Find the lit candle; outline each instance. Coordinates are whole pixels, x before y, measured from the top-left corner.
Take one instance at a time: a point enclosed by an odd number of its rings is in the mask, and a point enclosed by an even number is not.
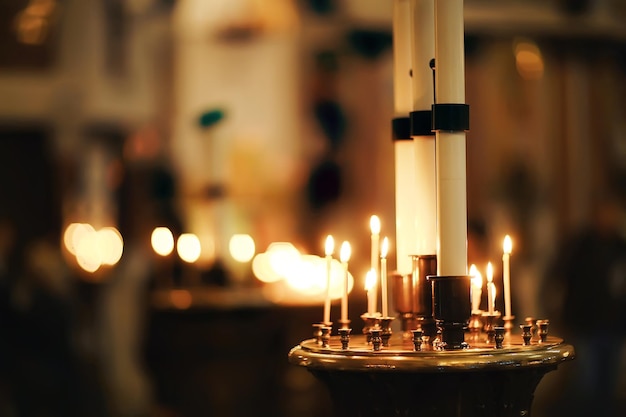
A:
[[[348,321],[348,262],[351,255],[351,251],[350,244],[346,241],[344,241],[341,246],[340,251],[340,260],[342,264],[344,271],[344,289],[342,297],[341,308],[341,319],[343,323]]]
[[[495,285],[493,282],[493,267],[490,261],[487,265],[487,277],[488,285],[487,283],[488,297],[488,310],[489,314],[495,314],[495,304],[496,290]]]
[[[381,251],[381,267],[380,271],[381,281],[382,312],[382,317],[388,317],[388,298],[387,291],[388,293],[387,282],[387,258],[386,260],[389,245],[389,241],[387,237],[384,237],[382,242]]]
[[[378,282],[379,272],[379,246],[380,244],[379,237],[381,226],[380,220],[378,216],[372,215],[370,219],[371,241],[371,259],[370,268],[373,270]],[[377,286],[377,282],[372,289],[373,296],[375,304],[377,299]]]
[[[512,251],[512,241],[509,235],[506,235],[503,242],[503,286],[505,302],[505,317],[511,317],[511,305],[510,282],[510,255]]]
[[[374,289],[376,285],[376,275],[374,270],[370,269],[366,274],[365,285],[365,289],[367,293],[367,300],[368,306],[367,313],[371,316],[375,315],[376,311],[376,299],[374,296],[373,288]]]
[[[326,273],[326,296],[324,308],[324,323],[330,323],[331,297],[330,298],[331,276],[332,256],[334,249],[334,241],[332,236],[328,235],[326,239],[325,245]]]
[[[470,267],[469,273],[471,277],[471,293],[472,309],[472,313],[475,314],[480,311],[483,281],[482,275],[473,263]]]

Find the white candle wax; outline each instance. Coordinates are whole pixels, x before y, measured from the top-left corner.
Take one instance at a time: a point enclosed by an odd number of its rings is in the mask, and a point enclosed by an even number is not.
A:
[[[410,52],[412,76],[411,80],[412,102],[412,110],[430,110],[433,103],[433,85],[432,70],[430,67],[430,62],[435,56],[435,5],[434,0],[411,0],[410,9],[412,35],[410,39],[411,41],[411,50]]]
[[[510,236],[506,235],[503,242],[503,286],[505,302],[505,317],[511,317],[511,305],[510,282],[510,254],[512,250],[512,242]]]
[[[395,189],[396,237],[396,269],[399,274],[404,275],[412,274],[412,263],[411,256],[416,254],[418,231],[418,219],[415,213],[420,201],[415,190],[417,178],[414,145],[413,141],[403,140],[394,141],[395,171]]]
[[[324,307],[324,323],[330,323],[331,297],[330,298],[331,276],[332,260],[332,256],[334,249],[334,241],[331,235],[328,235],[326,241],[325,245],[326,273],[326,297]]]
[[[411,254],[416,255],[431,255],[436,253],[437,231],[437,204],[436,159],[435,135],[425,136],[414,136],[415,169],[416,181],[414,192],[419,199],[419,203],[412,207],[417,225],[416,246]],[[434,0],[411,0],[412,34],[411,38],[412,50],[412,110],[417,111],[431,110],[433,102],[433,85],[432,70],[429,65],[431,60],[435,57]]]
[[[495,285],[493,282],[493,267],[490,261],[487,266],[488,294],[488,310],[489,314],[495,314]]]
[[[371,268],[366,275],[365,283],[365,287],[367,295],[367,304],[368,306],[367,311],[368,315],[373,316],[376,312],[376,304],[375,295],[373,291],[376,285],[376,277],[375,272]]]
[[[370,219],[371,241],[371,269],[375,272],[376,281],[378,281],[379,273],[379,235],[381,227],[380,220],[377,215],[373,215]],[[377,308],[377,294],[378,284],[377,282],[371,290],[373,294],[374,303],[375,311]]]
[[[388,294],[387,271],[387,260],[386,258],[388,251],[389,242],[387,237],[385,237],[382,244],[381,251],[381,270],[380,268],[381,283],[382,313],[383,317],[388,317]]]
[[[394,79],[394,110],[396,115],[400,117],[408,117],[412,107],[411,85],[412,81],[411,74],[411,63],[412,49],[410,31],[411,26],[410,15],[410,0],[394,0],[393,7],[393,49]]]
[[[340,260],[342,264],[344,271],[344,290],[342,295],[341,310],[341,322],[347,322],[348,318],[348,280],[349,276],[348,267],[348,262],[350,258],[351,254],[351,250],[350,245],[346,240],[342,244],[340,251]]]
[[[437,203],[437,237],[438,275],[467,275],[467,210],[466,187],[466,142],[465,132],[436,131]],[[435,0],[435,24],[436,94],[437,102],[441,104],[465,104],[463,0]]]
[[[415,190],[416,184],[416,165],[413,140],[394,140],[394,146],[396,237],[396,271],[402,275],[409,275],[412,271],[411,255],[416,253],[418,231],[417,226],[417,219],[415,211],[418,206],[418,195]],[[394,111],[395,117],[408,117],[412,108],[412,90],[411,85],[415,72],[411,75],[411,58],[412,54],[411,35],[411,24],[410,3],[414,0],[393,0],[393,17]]]

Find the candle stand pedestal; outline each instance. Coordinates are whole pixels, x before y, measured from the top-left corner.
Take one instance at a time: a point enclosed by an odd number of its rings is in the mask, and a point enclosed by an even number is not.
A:
[[[465,350],[437,350],[426,344],[418,351],[413,342],[398,335],[393,335],[389,346],[374,350],[363,335],[351,336],[347,349],[339,336],[332,336],[328,347],[323,347],[315,339],[305,340],[290,351],[289,360],[293,364],[305,367],[328,387],[334,404],[334,415],[338,417],[380,417],[403,416],[430,417],[530,417],[534,392],[542,377],[548,372],[556,369],[559,364],[574,358],[574,348],[555,337],[547,337],[546,342],[523,345],[521,337],[517,335],[514,343],[506,343],[498,349],[487,343],[473,343]]]

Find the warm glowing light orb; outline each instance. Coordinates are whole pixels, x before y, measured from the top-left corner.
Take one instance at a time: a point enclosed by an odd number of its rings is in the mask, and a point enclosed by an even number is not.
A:
[[[96,236],[98,247],[100,251],[101,260],[103,265],[115,265],[121,259],[123,252],[123,240],[119,231],[113,227],[106,227],[96,231]]]
[[[151,244],[153,249],[158,255],[163,256],[167,256],[171,254],[174,248],[174,238],[172,233],[170,229],[166,227],[156,227],[153,231],[151,235]]]
[[[293,244],[286,242],[273,242],[268,248],[266,252],[269,256],[270,267],[281,277],[284,278],[294,273],[297,273],[300,266],[301,258],[300,252],[295,247]]]
[[[276,282],[282,279],[280,275],[273,270],[270,264],[270,257],[266,252],[257,254],[253,259],[252,264],[252,269],[255,276],[259,281],[266,283],[271,283]]]
[[[193,263],[197,261],[200,256],[201,252],[201,246],[199,238],[195,234],[189,233],[182,233],[178,239],[177,244],[177,252],[180,258],[184,261],[188,263]]]
[[[255,253],[255,243],[253,239],[250,235],[246,234],[236,234],[231,237],[229,244],[229,250],[232,257],[237,261],[243,263],[248,262],[254,257]]]
[[[75,248],[75,254],[78,265],[87,272],[94,272],[98,270],[102,264],[102,258],[98,236],[95,231],[91,228],[92,232],[87,233],[79,239]]]
[[[86,236],[90,234],[95,233],[95,229],[89,224],[83,223],[71,223],[66,229],[64,235],[64,244],[66,248],[72,255],[76,255],[76,249],[80,241]]]
[[[315,255],[302,255],[300,258],[299,266],[290,271],[289,275],[284,277],[288,286],[304,295],[311,296],[317,294],[321,294],[325,287],[325,260]]]

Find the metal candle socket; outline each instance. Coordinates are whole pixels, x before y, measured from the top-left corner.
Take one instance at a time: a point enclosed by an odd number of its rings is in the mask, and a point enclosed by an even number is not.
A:
[[[381,332],[382,343],[383,347],[389,347],[389,342],[392,335],[391,323],[394,319],[394,317],[381,317],[380,319],[380,323],[382,334]]]
[[[405,275],[395,273],[391,275],[392,291],[393,298],[395,309],[399,314],[401,321],[401,328],[403,332],[403,336],[406,340],[411,338],[411,330],[416,328],[415,319],[413,311],[413,288],[412,281],[413,279],[411,274]]]
[[[495,347],[497,349],[502,349],[503,347],[503,343],[505,336],[505,331],[506,331],[504,326],[496,326],[494,327],[495,337],[494,335]]]
[[[540,343],[545,343],[547,340],[548,332],[549,320],[538,320],[536,323],[539,328],[538,332],[540,339]]]
[[[322,326],[321,328],[322,334],[321,339],[321,343],[323,347],[329,347],[330,338],[332,329],[332,327],[328,326]]]
[[[471,277],[468,275],[460,275],[458,276],[428,276],[428,280],[432,283],[432,294],[433,314],[438,326],[441,328],[443,348],[447,350],[462,349],[468,347],[464,340],[464,329],[467,325],[467,321],[470,316],[470,281]]]
[[[414,350],[417,351],[421,351],[422,343],[422,334],[423,334],[421,329],[415,329],[417,330],[412,330],[413,338],[412,340],[414,345]]]
[[[340,328],[338,331],[339,332],[342,349],[343,350],[347,350],[349,346],[350,335],[351,329]]]
[[[427,277],[436,275],[437,269],[437,259],[436,255],[418,255],[412,257],[413,277],[413,312],[417,322],[417,327],[421,327],[424,334],[431,340],[435,339],[437,332],[435,320],[433,317],[433,308],[432,285]]]

